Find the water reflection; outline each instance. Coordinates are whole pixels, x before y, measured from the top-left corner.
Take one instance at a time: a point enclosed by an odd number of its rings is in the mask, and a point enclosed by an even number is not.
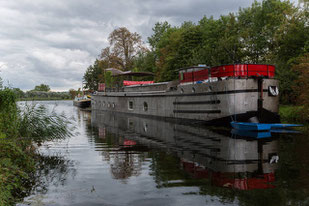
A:
[[[76,175],[76,169],[74,168],[74,164],[76,164],[72,161],[67,159],[61,155],[55,156],[56,155],[51,156],[41,155],[37,157],[37,168],[35,176],[35,185],[34,185],[32,193],[34,194],[36,193],[45,194],[48,192],[48,188],[55,187],[63,186],[68,183],[66,182],[68,176],[73,177]]]
[[[150,148],[156,148],[165,152],[176,154],[179,159],[180,168],[193,178],[199,179],[204,178],[209,180],[214,185],[221,187],[226,187],[243,190],[273,188],[272,182],[276,179],[274,173],[277,167],[278,153],[278,143],[276,138],[264,139],[250,139],[235,135],[228,136],[214,132],[204,127],[196,127],[176,124],[169,122],[130,116],[123,114],[114,115],[111,113],[101,112],[103,113],[93,113],[92,118],[92,124],[98,127],[100,140],[106,140],[109,135],[114,137],[113,147],[118,147],[118,150],[113,152],[111,166],[112,173],[115,178],[127,178],[133,175],[138,175],[141,165],[144,160],[140,155],[135,155],[135,152],[140,150],[141,145]],[[170,168],[169,160],[167,156],[163,158],[159,155],[154,155],[152,169],[155,176],[158,187],[165,186],[175,186],[175,183],[169,178],[164,177],[165,173],[169,173]],[[167,166],[167,171],[161,171]],[[107,156],[104,152],[103,156]]]
[[[89,113],[72,107],[71,102],[60,102],[56,108],[60,112],[65,112],[74,116],[78,133],[73,137],[56,143],[52,142],[47,143],[39,149],[43,157],[39,162],[35,189],[27,200],[39,196],[39,201],[32,202],[32,205],[148,205],[261,205],[306,205],[309,201],[309,165],[308,158],[309,152],[309,142],[306,137],[300,137],[290,134],[282,136],[277,134],[267,138],[262,138],[270,134],[264,134],[258,138],[255,133],[247,136],[225,128],[212,128],[183,125],[165,121],[119,114],[115,115],[110,113],[98,112]]]

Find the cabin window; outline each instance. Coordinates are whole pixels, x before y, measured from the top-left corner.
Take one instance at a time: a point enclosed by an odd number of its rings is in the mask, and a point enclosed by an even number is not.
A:
[[[108,101],[107,107],[110,107],[111,106],[109,102]]]
[[[133,110],[133,101],[129,101],[128,104],[128,108],[129,110]]]
[[[128,119],[128,128],[130,129],[134,129],[134,123],[129,117]]]
[[[147,102],[144,102],[144,108],[143,106],[144,110],[144,111],[148,111],[148,106]]]
[[[104,100],[102,105],[104,106],[102,107],[105,107],[105,103],[106,104]]]
[[[182,87],[180,91],[182,92],[180,93],[184,93],[184,89]]]
[[[115,103],[114,104],[113,102],[112,107],[115,108]]]
[[[195,93],[195,89],[196,88],[192,87],[192,92]]]

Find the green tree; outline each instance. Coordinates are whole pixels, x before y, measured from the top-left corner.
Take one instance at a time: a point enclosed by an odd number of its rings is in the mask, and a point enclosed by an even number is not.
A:
[[[216,65],[221,64],[222,52],[220,52],[219,46],[219,40],[221,35],[224,34],[224,29],[220,21],[213,18],[214,17],[207,18],[205,15],[199,22],[200,27],[201,27],[203,42],[201,50],[195,54],[194,53],[194,58],[210,66],[212,65]]]
[[[94,63],[94,65],[89,66],[86,71],[83,77],[84,87],[86,89],[93,91],[97,90],[98,86],[99,83],[104,81],[104,68],[101,68],[104,66],[100,60],[96,60]]]
[[[77,91],[73,89],[70,89],[69,92],[71,99],[72,99],[76,98],[74,97],[77,96]]]
[[[108,72],[105,72],[105,77],[104,75],[105,79],[106,80],[104,80],[107,88],[108,86],[109,88],[113,86],[113,82],[112,73],[110,71],[106,71]]]
[[[171,28],[171,25],[166,21],[164,22],[157,22],[153,28],[152,27],[153,34],[149,37],[148,38],[148,43],[151,45],[152,49],[152,50],[156,50],[158,44],[162,37],[162,36],[167,30]]]
[[[292,17],[296,10],[291,2],[285,1],[281,2],[280,0],[265,0],[260,3],[256,1],[253,3],[251,7],[239,10],[238,18],[241,28],[241,37],[245,47],[246,61],[253,63],[267,63],[271,61],[274,53],[278,47],[277,37],[282,34],[282,29],[288,24],[288,20]]]
[[[202,41],[202,33],[200,27],[201,26],[197,26],[191,22],[184,22],[180,29],[182,30],[181,34],[181,38],[179,44],[181,45],[178,49],[177,59],[179,67],[185,67],[192,66],[192,64],[197,64],[203,62],[192,62],[192,58],[195,51],[199,51],[201,49]]]
[[[294,87],[294,91],[297,95],[296,100],[298,104],[303,106],[303,108],[300,113],[299,115],[301,116],[304,121],[309,121],[309,95],[308,90],[309,92],[309,52],[297,59],[297,64],[296,64],[292,67],[293,71],[299,73],[299,77],[295,82]]]
[[[21,89],[17,88],[12,88],[12,90],[15,94],[18,99],[23,98],[25,94]]]
[[[47,92],[51,90],[50,89],[49,85],[41,84],[36,86],[35,87],[33,90],[34,91],[43,91]]]
[[[135,58],[134,63],[134,68],[137,70],[135,71],[146,72],[150,72],[155,73],[156,71],[156,55],[154,51],[150,51],[146,53],[143,53],[139,54],[137,58]],[[149,80],[154,78],[152,77],[145,77],[147,78],[143,78],[143,80]]]
[[[167,32],[162,35],[162,37],[158,43],[157,48],[158,52],[158,58],[157,67],[156,80],[159,81],[169,81],[174,79],[177,78],[177,69],[179,69],[180,63],[179,65],[178,53],[182,36],[182,30],[178,28],[174,27],[167,30]]]

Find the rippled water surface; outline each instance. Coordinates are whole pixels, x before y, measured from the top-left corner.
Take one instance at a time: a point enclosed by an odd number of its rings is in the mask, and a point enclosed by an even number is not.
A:
[[[40,103],[73,118],[77,128],[74,136],[58,142],[48,142],[42,145],[39,149],[41,156],[38,166],[36,178],[37,185],[33,187],[31,195],[18,205],[45,205],[49,206],[68,205],[153,205],[282,205],[309,205],[308,151],[309,147],[307,135],[301,134],[276,134],[272,133],[256,134],[244,134],[225,128],[211,128],[204,126],[192,126],[177,124],[160,120],[99,112],[86,112],[72,106],[72,101],[52,101]],[[256,138],[257,134],[266,138]]]

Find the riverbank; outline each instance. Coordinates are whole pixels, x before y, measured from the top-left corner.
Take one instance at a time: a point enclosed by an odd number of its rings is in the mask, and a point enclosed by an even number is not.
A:
[[[301,123],[305,124],[304,119],[301,115],[302,108],[303,108],[302,106],[290,105],[280,105],[279,110],[279,114],[283,123]]]
[[[282,123],[290,123],[303,124],[304,126],[305,127],[301,127],[301,130],[307,133],[309,133],[309,123],[308,119],[305,114],[301,113],[303,112],[303,106],[289,105],[280,105],[279,109],[279,113],[281,120]]]
[[[71,136],[71,132],[74,128],[71,127],[71,120],[68,120],[64,114],[58,114],[52,109],[48,109],[42,105],[38,104],[29,104],[18,107],[16,94],[10,89],[7,88],[0,91],[0,174],[0,206],[4,206],[13,205],[27,195],[31,191],[32,185],[35,183],[34,178],[36,159],[36,148],[32,145],[39,145],[46,141],[50,141],[58,139],[62,139]]]
[[[0,141],[0,206],[4,206],[13,205],[17,202],[22,200],[23,197],[30,192],[29,189],[32,182],[33,175],[35,171],[35,154],[31,144],[29,141],[5,138],[1,138]]]

